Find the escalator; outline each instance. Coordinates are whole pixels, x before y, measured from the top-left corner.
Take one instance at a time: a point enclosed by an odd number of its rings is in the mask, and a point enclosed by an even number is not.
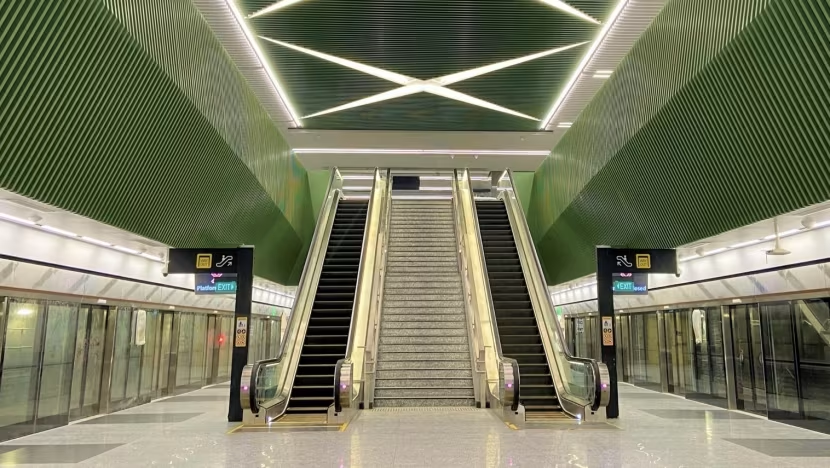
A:
[[[503,355],[518,362],[521,373],[519,393],[526,412],[552,412],[561,410],[539,328],[534,311],[504,201],[475,200],[475,205],[487,274],[501,347]]]
[[[303,344],[297,369],[286,412],[290,414],[326,413],[334,401],[334,382],[337,361],[345,357],[352,316],[361,257],[361,253],[368,210],[368,201],[356,200],[343,200],[338,203]]]

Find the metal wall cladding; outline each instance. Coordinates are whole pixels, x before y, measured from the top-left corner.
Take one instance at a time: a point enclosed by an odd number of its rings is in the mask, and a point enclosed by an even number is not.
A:
[[[549,283],[554,284],[587,274],[595,270],[594,246],[675,247],[830,198],[830,186],[825,182],[830,169],[828,125],[830,58],[830,4],[824,2],[755,1],[731,2],[676,0],[668,5],[536,174],[530,220]]]
[[[310,0],[248,20],[259,35],[424,80],[593,39],[601,26],[562,12],[538,0],[492,1],[470,0],[368,1]],[[303,127],[321,129],[482,130],[536,131],[541,122],[509,115],[441,97],[422,93],[304,120]],[[397,88],[396,84],[265,41],[260,39],[260,46],[268,55],[299,111],[307,115]],[[452,89],[540,119],[544,117],[587,49],[587,45],[451,85]],[[610,0],[568,2],[600,20],[606,18],[616,1]],[[273,2],[257,0],[243,0],[240,7],[246,14],[253,13]]]
[[[175,246],[209,246],[251,244],[267,247],[275,243],[283,247],[266,258],[258,254],[257,273],[278,282],[287,279],[303,245],[310,212],[305,171],[289,154],[275,128],[244,89],[244,83],[221,49],[213,48],[189,2],[167,2],[138,6],[132,2],[77,1],[35,2],[0,0],[0,17],[4,18],[0,41],[4,59],[0,65],[0,110],[0,187]]]

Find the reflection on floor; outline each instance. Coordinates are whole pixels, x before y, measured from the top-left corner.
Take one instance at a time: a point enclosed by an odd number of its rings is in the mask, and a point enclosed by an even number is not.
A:
[[[457,411],[365,411],[343,431],[311,431],[267,433],[229,432],[237,426],[225,422],[227,386],[209,388],[100,418],[0,444],[0,465],[33,464],[29,466],[104,467],[130,468],[157,465],[177,467],[456,467],[545,467],[549,466],[616,467],[737,467],[830,467],[830,436],[829,436],[625,385],[621,387],[622,417],[605,427],[594,426],[589,430],[564,430],[565,426],[545,427],[541,425],[521,431],[512,430],[485,410]]]

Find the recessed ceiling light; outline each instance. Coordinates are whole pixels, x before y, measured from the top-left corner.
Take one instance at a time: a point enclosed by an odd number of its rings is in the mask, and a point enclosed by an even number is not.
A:
[[[124,247],[117,245],[113,245],[112,248],[113,248],[122,252],[123,252],[135,255],[139,255],[139,251],[125,247]]]
[[[607,79],[608,78],[613,74],[613,70],[596,70],[594,73],[593,78],[603,79]]]
[[[561,122],[556,126],[559,128],[571,128],[573,124],[573,122]]]
[[[106,304],[107,302],[107,300],[105,299],[99,298],[97,301],[98,304]]]

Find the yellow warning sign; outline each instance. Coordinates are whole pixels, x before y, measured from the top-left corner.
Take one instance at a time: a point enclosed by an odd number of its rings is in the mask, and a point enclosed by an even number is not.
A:
[[[636,259],[636,267],[639,269],[651,269],[651,258],[650,254],[636,254],[635,261]]]
[[[210,269],[212,265],[212,254],[208,253],[203,253],[201,254],[197,254],[196,261],[196,269]]]
[[[602,346],[611,346],[614,344],[613,331],[613,324],[612,326],[613,317],[604,316],[601,318],[602,328]]]
[[[236,320],[235,347],[245,347],[247,343],[248,317],[237,317]]]

